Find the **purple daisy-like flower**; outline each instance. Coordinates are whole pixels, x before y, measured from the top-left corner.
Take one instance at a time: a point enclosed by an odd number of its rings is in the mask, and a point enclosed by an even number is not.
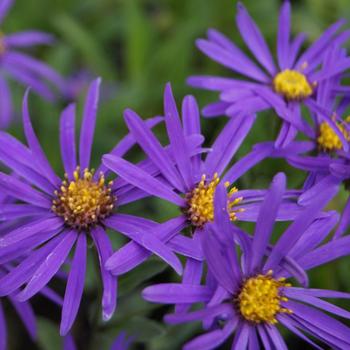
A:
[[[181,303],[189,305],[197,303],[204,303],[204,307],[196,311],[175,313],[165,317],[166,322],[173,324],[194,321],[202,321],[208,332],[185,344],[184,349],[214,349],[221,345],[230,335],[234,334],[232,349],[260,349],[262,344],[265,349],[288,349],[277,327],[280,324],[316,348],[321,349],[306,333],[336,349],[345,349],[350,347],[350,329],[324,312],[350,319],[350,313],[322,299],[323,298],[350,298],[350,294],[340,292],[292,286],[287,280],[294,272],[296,266],[301,272],[338,257],[340,252],[328,250],[327,259],[318,259],[320,254],[317,247],[328,235],[338,219],[336,214],[322,219],[317,218],[319,212],[327,202],[327,194],[306,208],[290,225],[273,246],[269,244],[277,214],[285,189],[285,174],[278,174],[274,179],[261,207],[253,238],[230,223],[226,207],[226,194],[224,188],[218,188],[216,197],[217,209],[215,221],[205,226],[206,238],[202,242],[210,277],[205,285],[171,284],[163,284],[147,287],[142,294],[147,301],[162,303]],[[242,254],[238,255],[235,248],[238,241]]]
[[[212,29],[208,31],[208,40],[201,39],[197,41],[198,48],[205,54],[217,62],[246,78],[246,79],[225,78],[213,76],[193,76],[188,79],[188,83],[192,86],[220,92],[220,101],[204,107],[203,114],[208,117],[226,114],[229,118],[244,114],[249,114],[268,109],[273,108],[284,121],[275,145],[279,146],[288,144],[296,135],[297,129],[302,129],[306,135],[312,132],[301,116],[301,104],[305,105],[312,111],[317,111],[317,105],[313,98],[318,90],[317,85],[324,80],[339,74],[349,68],[350,62],[348,58],[343,58],[335,62],[330,66],[319,67],[329,48],[343,44],[350,37],[350,31],[346,31],[336,34],[345,22],[341,20],[331,26],[321,35],[319,39],[300,55],[300,51],[306,36],[300,33],[295,39],[290,39],[290,16],[291,8],[289,0],[285,0],[280,11],[277,41],[277,57],[278,65],[276,65],[264,38],[257,26],[242,3],[238,3],[236,20],[239,31],[250,52],[254,55],[258,65],[239,49],[235,44],[222,34]],[[337,128],[331,117],[326,113],[321,117],[329,123],[340,138],[345,142],[342,134]]]
[[[23,104],[23,122],[25,135],[28,143],[27,147],[5,132],[0,132],[0,159],[3,164],[12,170],[11,174],[0,173],[1,191],[15,199],[15,203],[0,205],[0,221],[15,222],[20,219],[25,219],[24,223],[18,223],[13,230],[0,237],[0,261],[4,263],[10,261],[15,265],[7,275],[1,278],[0,287],[0,295],[9,295],[24,286],[16,298],[21,301],[27,300],[44,288],[65,262],[70,266],[63,306],[60,332],[64,335],[68,332],[76,317],[83,291],[86,265],[87,241],[91,237],[96,248],[100,264],[103,287],[102,305],[103,319],[108,320],[112,315],[116,306],[117,280],[104,267],[105,262],[112,253],[112,247],[105,228],[113,227],[107,223],[107,219],[122,223],[132,220],[136,232],[138,225],[149,225],[153,222],[116,212],[116,209],[124,204],[147,195],[137,190],[133,192],[130,186],[116,185],[106,180],[109,171],[101,164],[95,173],[90,167],[90,161],[99,95],[100,78],[90,85],[85,104],[80,134],[79,151],[79,160],[76,155],[75,130],[75,105],[71,104],[62,113],[60,120],[60,137],[61,155],[66,176],[61,180],[54,172],[47,159],[33,130],[28,109],[28,93],[26,93]],[[123,155],[135,144],[132,135],[128,135],[116,145],[110,154]],[[161,121],[160,116],[147,121],[148,127],[152,127]],[[75,250],[72,260],[66,259],[75,245]]]
[[[54,40],[51,35],[38,31],[25,31],[11,34],[0,33],[0,128],[6,128],[10,123],[13,111],[10,88],[7,79],[8,77],[20,83],[25,86],[31,86],[34,91],[47,99],[52,100],[54,95],[47,83],[48,81],[62,91],[65,87],[65,81],[56,71],[44,63],[28,55],[17,50],[43,44],[52,44]],[[1,23],[12,5],[14,0],[0,0],[0,23]]]
[[[186,138],[199,139],[199,144],[204,140],[201,135],[198,106],[192,95],[184,98],[182,108],[182,123],[170,86],[166,85],[164,97],[164,115],[167,133],[170,142],[168,148],[161,145],[155,136],[136,113],[130,110],[125,111],[125,120],[131,133],[148,157],[149,167],[145,167],[145,162],[135,165],[119,157],[112,155],[104,155],[103,162],[106,166],[120,176],[116,183],[123,180],[140,189],[177,206],[180,214],[166,222],[145,230],[144,236],[151,246],[160,241],[172,251],[188,257],[183,278],[185,283],[198,283],[201,274],[203,257],[200,240],[205,225],[214,219],[214,194],[219,183],[224,183],[228,190],[227,205],[231,220],[253,221],[257,219],[260,204],[266,192],[265,190],[239,190],[232,185],[243,174],[269,154],[265,149],[253,151],[238,161],[223,174],[252,125],[256,116],[251,115],[238,117],[230,121],[217,138],[205,158],[189,149]],[[147,259],[151,254],[150,249],[141,247],[138,241],[133,240],[118,250],[107,260],[106,268],[116,275],[121,275]],[[291,220],[303,209],[295,203],[300,191],[290,190],[285,193],[283,202],[278,211],[277,220]],[[165,260],[176,270],[180,269],[177,256],[168,254],[171,259]],[[114,224],[114,228],[119,231],[128,230],[128,227]],[[183,234],[185,229],[190,230],[190,238]]]

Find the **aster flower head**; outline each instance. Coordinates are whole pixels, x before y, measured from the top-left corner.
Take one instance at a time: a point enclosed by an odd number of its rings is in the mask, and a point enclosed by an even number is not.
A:
[[[131,191],[130,186],[114,186],[113,181],[107,181],[108,170],[101,164],[95,172],[90,166],[90,162],[99,96],[100,79],[96,79],[90,86],[86,97],[80,135],[79,158],[76,154],[75,131],[75,105],[71,104],[62,113],[60,120],[60,137],[61,155],[65,174],[61,180],[50,165],[36,136],[31,123],[28,107],[28,92],[25,96],[23,104],[23,124],[28,146],[24,145],[5,132],[0,133],[0,159],[4,165],[13,170],[11,174],[0,173],[0,182],[3,193],[11,196],[16,202],[1,206],[1,221],[15,222],[15,228],[0,238],[0,260],[6,262],[11,261],[15,266],[1,279],[0,295],[11,294],[22,286],[24,287],[17,296],[18,300],[25,301],[43,289],[58,272],[63,264],[70,265],[62,311],[61,334],[66,334],[73,323],[79,307],[84,285],[88,241],[92,239],[99,258],[103,288],[102,305],[103,319],[108,320],[112,315],[116,306],[117,281],[103,266],[112,252],[111,243],[106,233],[106,228],[110,227],[106,219],[111,219],[118,223],[128,222],[134,216],[119,214],[117,210],[120,206],[144,195],[139,191]],[[123,155],[135,144],[132,136],[128,135],[116,145],[111,154]],[[155,125],[162,119],[157,117],[146,122],[149,128]],[[71,260],[67,259],[74,246],[75,250]],[[139,219],[138,224],[142,225],[144,221]],[[134,219],[135,231],[137,226]],[[19,259],[25,254],[25,258]]]
[[[125,111],[125,120],[131,134],[147,155],[148,159],[136,165],[114,155],[104,155],[103,164],[121,177],[115,182],[124,181],[150,194],[173,204],[179,208],[179,215],[163,223],[150,228],[145,227],[143,234],[143,249],[138,241],[133,240],[118,250],[107,260],[106,268],[117,276],[125,273],[147,259],[152,252],[159,256],[178,272],[182,271],[180,263],[175,253],[188,257],[183,276],[184,282],[198,284],[201,276],[203,256],[201,245],[201,237],[206,235],[203,231],[207,224],[215,220],[215,209],[214,199],[217,188],[222,185],[226,190],[226,204],[231,222],[239,220],[246,221],[256,221],[260,205],[266,191],[260,190],[237,189],[234,184],[245,172],[268,155],[269,151],[258,149],[249,153],[230,167],[228,165],[253,124],[255,116],[251,115],[243,116],[231,120],[218,136],[210,149],[194,148],[193,144],[201,145],[203,141],[200,128],[198,107],[194,98],[190,96],[184,98],[182,106],[182,118],[180,118],[170,86],[166,85],[164,96],[164,117],[169,143],[166,147],[162,146],[156,137],[145,125],[141,118],[134,112],[130,110]],[[286,192],[278,212],[277,220],[291,220],[303,209],[295,203],[300,191],[291,190]],[[117,225],[113,227],[120,231],[130,231],[131,227]]]
[[[244,53],[231,41],[222,34],[212,29],[208,31],[208,39],[201,39],[197,41],[198,48],[210,58],[244,77],[246,79],[226,78],[211,76],[193,76],[188,79],[188,83],[192,86],[220,92],[220,101],[204,107],[203,114],[208,117],[226,114],[228,118],[273,108],[283,121],[283,125],[276,143],[278,146],[288,144],[295,136],[297,129],[302,129],[307,135],[311,132],[301,115],[300,106],[305,104],[312,112],[318,108],[314,100],[318,90],[318,86],[323,80],[339,74],[349,68],[349,60],[344,57],[330,66],[319,68],[328,50],[334,46],[338,47],[349,38],[350,32],[346,31],[336,34],[344,23],[342,20],[332,25],[321,35],[319,39],[302,53],[300,51],[305,39],[305,34],[298,34],[293,40],[290,36],[290,16],[291,8],[290,1],[285,0],[281,6],[277,40],[277,66],[274,60],[265,40],[259,29],[242,3],[238,3],[236,20],[239,31],[247,47],[254,57],[255,62]],[[345,142],[342,133],[337,129],[329,116],[322,114],[322,118],[332,126],[336,134]]]
[[[183,303],[189,305],[197,303],[204,303],[203,307],[197,311],[183,312],[167,315],[164,319],[171,324],[195,321],[202,321],[208,332],[186,343],[183,349],[214,349],[224,343],[233,333],[234,337],[232,349],[260,349],[262,344],[265,349],[286,349],[287,347],[277,327],[280,324],[316,348],[321,349],[308,335],[320,340],[333,348],[345,349],[350,346],[350,329],[328,315],[323,311],[347,318],[350,317],[349,312],[331,304],[321,298],[349,298],[350,294],[332,291],[293,286],[287,278],[294,276],[299,280],[308,279],[305,270],[323,263],[318,261],[321,256],[317,248],[335,225],[338,219],[337,214],[331,214],[322,218],[317,218],[318,213],[327,202],[327,196],[307,207],[290,225],[273,246],[269,243],[278,209],[285,189],[285,176],[279,173],[274,179],[261,207],[253,237],[231,224],[224,204],[225,192],[222,188],[218,191],[215,199],[218,203],[217,218],[212,224],[208,224],[204,230],[207,236],[203,243],[203,250],[207,261],[210,278],[205,285],[174,284],[163,284],[147,287],[143,292],[144,298],[149,301],[161,303]],[[322,261],[329,261],[338,256],[336,252],[330,251],[326,246],[327,258]],[[240,256],[236,253],[237,242],[241,250]]]
[[[7,77],[25,86],[31,86],[34,91],[47,99],[52,100],[54,95],[48,83],[50,83],[61,91],[65,88],[65,83],[63,78],[53,69],[44,63],[18,50],[43,44],[51,44],[55,41],[52,36],[46,33],[32,30],[10,34],[0,32],[0,66],[1,70],[0,75],[0,128],[4,128],[9,125],[13,112],[13,108],[11,100],[11,93]],[[15,1],[12,0],[0,0],[0,23],[2,23],[9,10]]]

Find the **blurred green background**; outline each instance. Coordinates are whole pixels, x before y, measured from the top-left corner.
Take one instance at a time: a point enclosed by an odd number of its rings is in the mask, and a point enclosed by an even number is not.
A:
[[[39,29],[56,34],[57,42],[51,47],[41,47],[31,51],[34,56],[39,57],[68,77],[80,72],[92,77],[99,76],[103,77],[103,89],[94,144],[95,164],[127,131],[122,118],[123,109],[129,106],[145,118],[162,114],[162,96],[164,84],[171,81],[178,104],[184,95],[190,93],[196,96],[201,107],[217,98],[215,94],[191,89],[184,84],[186,77],[193,74],[208,74],[231,75],[229,71],[216,64],[197,51],[194,44],[195,39],[204,36],[207,28],[214,27],[226,34],[245,49],[237,31],[234,21],[236,1],[231,0],[50,0],[17,1],[1,29],[6,33],[30,29]],[[200,332],[200,324],[168,327],[161,323],[162,316],[169,308],[148,304],[140,299],[139,292],[147,283],[177,279],[158,259],[153,259],[120,280],[118,311],[110,323],[101,323],[99,304],[101,295],[99,273],[93,262],[95,257],[91,248],[85,294],[73,332],[80,349],[107,349],[119,331],[123,329],[137,337],[135,348],[161,350],[179,349],[184,342]],[[12,309],[6,305],[6,312],[9,323],[9,337],[10,349],[34,349],[53,350],[61,348],[61,340],[58,335],[59,309],[38,296],[32,300],[38,316],[39,344],[32,344]],[[341,17],[350,18],[349,0],[294,0],[293,4],[293,32],[308,32],[309,42],[315,39],[327,26]],[[64,103],[51,104],[32,94],[30,104],[32,117],[35,128],[53,166],[61,173],[58,139],[58,119]],[[285,171],[288,175],[289,188],[300,187],[305,177],[301,172],[294,170],[281,160],[268,160],[256,167],[236,185],[240,188],[265,188],[277,171]],[[278,9],[281,2],[276,0],[245,0],[244,3],[261,28],[270,45],[274,49],[276,34]],[[349,259],[343,259],[311,273],[311,280],[314,287],[350,291]],[[274,139],[279,122],[272,113],[262,113],[236,158],[246,153],[255,142]],[[130,207],[129,211],[162,221],[177,211],[169,205],[153,200],[146,200]],[[225,124],[225,117],[212,120],[202,120],[208,146]],[[20,117],[20,106],[24,88],[13,84],[18,116],[10,131],[23,139]],[[308,349],[306,345],[286,333],[287,342],[291,349]],[[343,192],[331,203],[330,208],[342,210],[347,193]],[[122,238],[114,234],[113,239],[116,247],[121,244]],[[56,281],[54,286],[63,292],[63,286]],[[140,158],[140,152],[131,154],[132,159]],[[79,96],[80,112],[84,93]]]

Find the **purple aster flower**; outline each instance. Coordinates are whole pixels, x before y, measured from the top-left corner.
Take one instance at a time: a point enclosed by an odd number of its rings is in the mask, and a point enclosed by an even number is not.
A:
[[[108,170],[101,164],[95,173],[90,167],[90,161],[99,95],[100,78],[90,85],[85,103],[80,135],[78,160],[76,154],[75,131],[75,105],[71,104],[62,113],[60,120],[60,137],[61,155],[65,172],[64,178],[60,179],[52,169],[43,151],[32,127],[28,109],[28,92],[25,96],[23,104],[23,124],[28,147],[24,145],[5,132],[0,132],[0,161],[14,172],[10,175],[0,172],[0,183],[2,192],[16,199],[15,203],[0,205],[0,220],[9,222],[25,218],[25,223],[18,223],[15,228],[0,238],[0,262],[13,261],[15,266],[7,275],[1,278],[0,287],[0,295],[11,294],[22,286],[24,287],[17,296],[18,301],[25,301],[43,289],[65,263],[70,267],[64,299],[60,332],[64,335],[69,331],[78,311],[83,291],[86,265],[87,240],[91,238],[96,248],[100,263],[103,288],[102,305],[103,319],[108,320],[112,315],[116,306],[117,279],[104,269],[105,262],[112,253],[112,247],[105,230],[110,227],[106,220],[111,219],[115,222],[127,223],[132,219],[137,231],[137,225],[150,225],[150,221],[140,219],[136,220],[133,216],[117,213],[116,209],[124,204],[147,195],[138,190],[134,191],[128,186],[119,186],[107,181]],[[128,135],[116,145],[111,154],[123,155],[135,144],[132,135]],[[156,125],[162,119],[158,117],[147,121],[148,128]],[[74,253],[71,260],[66,259],[75,246]],[[17,262],[25,252],[25,257]]]
[[[44,63],[28,55],[18,51],[20,49],[31,47],[36,45],[53,43],[53,37],[49,34],[38,31],[26,31],[10,34],[6,34],[0,33],[0,124],[0,128],[6,128],[10,123],[13,111],[11,99],[11,92],[7,80],[8,77],[20,83],[25,86],[31,86],[33,90],[45,98],[50,100],[54,98],[53,94],[47,83],[49,82],[61,90],[65,89],[65,83],[63,78],[54,70]],[[13,4],[13,0],[0,0],[0,24]]]
[[[325,79],[339,74],[349,68],[350,61],[345,57],[335,62],[330,66],[323,66],[320,70],[320,65],[329,48],[342,45],[349,37],[350,31],[346,31],[336,34],[345,21],[339,21],[331,26],[321,35],[319,39],[302,53],[300,51],[306,36],[300,33],[295,39],[290,39],[290,16],[291,8],[289,0],[285,0],[280,11],[277,41],[277,66],[264,38],[243,4],[238,3],[236,20],[239,31],[246,45],[259,65],[252,60],[224,35],[212,29],[208,31],[208,39],[201,39],[197,41],[198,48],[205,54],[212,59],[247,79],[226,78],[211,76],[196,76],[188,78],[188,83],[192,86],[220,92],[220,101],[206,106],[203,111],[204,115],[210,117],[225,114],[229,117],[233,117],[273,108],[283,120],[283,124],[276,142],[278,146],[287,144],[295,137],[296,129],[301,129],[307,134],[311,133],[309,127],[302,118],[300,108],[302,103],[312,111],[317,111],[317,105],[313,98],[318,90],[317,85]],[[331,125],[339,137],[343,137],[328,114],[322,114],[322,118]]]
[[[295,273],[296,269],[303,271],[323,263],[318,260],[319,254],[313,254],[317,247],[327,236],[337,221],[337,214],[319,220],[318,214],[327,201],[327,195],[316,201],[301,213],[296,218],[278,239],[274,246],[269,244],[278,210],[285,191],[285,176],[281,173],[275,177],[260,209],[253,237],[232,225],[226,208],[226,194],[224,188],[219,187],[215,199],[218,208],[214,222],[205,226],[206,239],[202,240],[203,250],[207,261],[210,278],[205,285],[171,284],[163,284],[147,287],[143,292],[144,298],[149,301],[161,303],[183,303],[189,305],[197,303],[204,303],[203,307],[196,311],[175,313],[165,317],[166,322],[173,324],[194,321],[202,321],[208,332],[186,343],[183,349],[214,349],[221,345],[230,335],[234,334],[232,350],[260,349],[261,345],[266,349],[288,349],[277,327],[280,324],[316,348],[321,349],[308,335],[320,340],[335,349],[346,349],[350,347],[350,329],[324,312],[350,319],[350,313],[322,299],[325,298],[350,298],[350,294],[334,291],[292,286],[287,279]],[[336,257],[338,253],[327,250],[329,260]],[[238,241],[242,254],[238,255],[235,248]]]
[[[125,273],[147,259],[151,254],[151,248],[161,241],[169,250],[168,256],[162,256],[175,270],[179,271],[179,260],[171,251],[188,257],[183,278],[186,283],[198,283],[201,273],[203,256],[200,241],[200,237],[206,224],[214,219],[214,194],[219,183],[224,183],[228,190],[227,203],[231,220],[256,221],[260,204],[265,194],[266,190],[239,190],[232,185],[249,169],[268,155],[269,151],[259,149],[248,154],[230,167],[227,167],[252,126],[255,116],[251,115],[241,116],[231,120],[216,139],[208,154],[204,157],[190,149],[186,138],[191,138],[201,144],[203,140],[201,134],[198,107],[194,98],[190,95],[184,98],[182,108],[182,121],[181,121],[170,86],[166,85],[164,97],[164,112],[167,134],[170,142],[168,147],[163,147],[138,115],[130,110],[126,110],[124,116],[131,134],[144,151],[149,159],[136,165],[113,155],[103,156],[103,164],[120,176],[116,183],[124,181],[152,195],[176,205],[179,209],[179,215],[161,224],[145,230],[143,234],[149,245],[142,249],[138,241],[133,240],[118,250],[107,260],[106,268],[116,275]],[[295,204],[299,191],[290,190],[285,193],[283,202],[278,211],[277,220],[291,220],[303,209]],[[108,221],[116,230],[127,233],[133,228],[112,223],[112,218]],[[186,229],[189,233],[189,237],[182,233]]]

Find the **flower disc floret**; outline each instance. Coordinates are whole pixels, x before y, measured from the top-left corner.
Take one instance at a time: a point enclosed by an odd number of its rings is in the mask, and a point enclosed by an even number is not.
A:
[[[106,183],[103,173],[100,174],[98,179],[94,180],[94,171],[85,169],[81,177],[79,166],[74,172],[74,180],[69,181],[67,175],[65,175],[65,180],[63,181],[59,191],[55,191],[56,198],[53,201],[52,211],[59,216],[63,217],[67,225],[79,230],[87,229],[97,224],[110,215],[114,207],[116,198],[112,194],[111,188],[112,182]]]
[[[255,323],[263,323],[276,324],[277,320],[276,317],[278,313],[291,313],[291,310],[288,309],[281,306],[281,302],[285,302],[289,300],[281,294],[281,288],[290,286],[291,285],[286,283],[284,277],[277,280],[272,277],[272,270],[267,275],[259,275],[250,278],[245,281],[237,298],[240,314],[243,316],[245,320]]]
[[[217,173],[215,173],[211,181],[207,181],[206,174],[202,175],[201,181],[198,184],[193,190],[186,195],[187,203],[187,207],[185,211],[191,224],[196,227],[202,227],[208,222],[212,222],[214,219],[214,199],[215,191],[220,181],[220,179]],[[243,197],[232,199],[232,196],[239,190],[235,187],[232,187],[229,192],[227,205],[231,221],[237,220],[237,213],[244,210],[241,208],[236,209],[235,206],[242,201]],[[226,182],[224,186],[229,187],[230,183]]]
[[[343,147],[342,143],[339,137],[335,132],[333,128],[326,122],[322,122],[320,125],[319,130],[319,137],[318,135],[317,141],[318,145],[321,150],[330,152],[338,150],[341,150]],[[350,134],[349,132],[344,125],[338,123],[337,126],[338,128],[344,136],[347,141],[350,141]]]
[[[308,81],[305,75],[295,70],[286,69],[286,70],[279,72],[275,77],[273,81],[273,86],[275,91],[281,95],[287,100],[291,101],[296,100],[301,100],[306,98],[310,96],[313,92],[312,85]]]

